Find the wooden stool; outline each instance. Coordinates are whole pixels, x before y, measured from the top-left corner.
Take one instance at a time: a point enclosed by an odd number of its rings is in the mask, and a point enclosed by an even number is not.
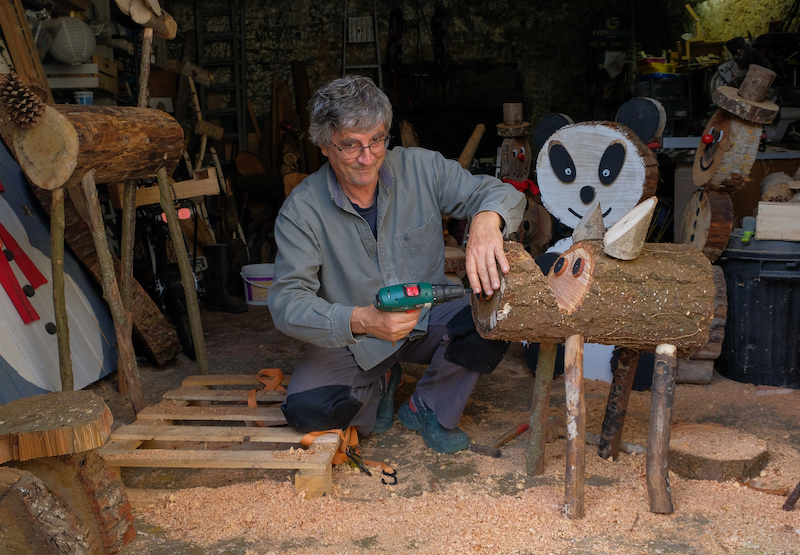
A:
[[[58,544],[61,553],[116,553],[136,536],[130,504],[124,486],[99,455],[95,449],[103,445],[109,436],[113,418],[106,404],[90,390],[51,393],[20,399],[0,406],[0,463],[7,465],[0,468],[0,520],[22,522],[18,534],[0,537],[0,552],[39,553],[49,552],[47,545]]]

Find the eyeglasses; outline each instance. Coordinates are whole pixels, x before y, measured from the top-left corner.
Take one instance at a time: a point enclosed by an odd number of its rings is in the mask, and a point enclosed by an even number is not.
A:
[[[366,146],[353,145],[344,147],[340,147],[332,142],[330,144],[340,151],[345,159],[355,159],[361,156],[364,150],[368,148],[373,154],[378,155],[385,151],[392,137],[388,135],[383,139],[378,140]]]

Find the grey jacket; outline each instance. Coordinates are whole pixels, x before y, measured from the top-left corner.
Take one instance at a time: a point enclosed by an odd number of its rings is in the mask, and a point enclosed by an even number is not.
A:
[[[379,175],[378,196],[378,239],[374,238],[367,222],[358,214],[342,191],[329,164],[307,178],[293,190],[282,206],[274,230],[278,251],[275,263],[275,278],[268,291],[268,303],[275,326],[283,333],[321,347],[349,347],[360,367],[370,369],[401,347],[402,340],[395,344],[367,335],[352,335],[349,319],[355,307],[369,305],[380,288],[401,283],[420,282],[447,283],[444,271],[444,246],[441,214],[464,220],[481,211],[494,211],[504,219],[505,231],[517,229],[525,206],[525,197],[513,187],[489,176],[473,175],[455,161],[446,159],[438,152],[417,148],[388,150]],[[423,309],[419,321],[409,337],[424,334],[427,328],[429,309]]]

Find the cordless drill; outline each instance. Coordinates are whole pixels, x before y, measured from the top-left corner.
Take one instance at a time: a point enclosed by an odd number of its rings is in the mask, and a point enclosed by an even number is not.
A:
[[[423,283],[414,283],[400,284],[381,288],[376,295],[373,302],[375,307],[382,311],[389,312],[403,312],[430,307],[461,298],[466,294],[472,293],[474,290],[455,284],[434,284],[422,282]]]

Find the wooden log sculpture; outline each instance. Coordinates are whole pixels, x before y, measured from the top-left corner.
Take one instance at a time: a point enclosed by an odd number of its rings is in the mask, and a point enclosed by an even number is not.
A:
[[[764,100],[772,84],[776,77],[776,73],[769,69],[756,64],[751,64],[743,82],[738,89],[727,86],[720,86],[713,92],[712,97],[713,102],[723,109],[742,119],[759,124],[768,124],[772,122],[779,111],[778,105],[770,101]]]
[[[738,190],[748,182],[750,172],[757,156],[762,132],[762,124],[751,122],[740,118],[721,108],[712,115],[706,126],[694,159],[693,170],[693,179],[695,186],[731,192]]]
[[[582,366],[579,362],[583,341],[622,346],[634,351],[655,350],[659,356],[659,387],[654,390],[654,413],[661,416],[651,421],[652,452],[648,451],[649,487],[651,510],[655,512],[671,511],[671,495],[666,466],[666,450],[656,447],[669,444],[669,419],[674,392],[675,360],[678,353],[686,355],[707,343],[713,314],[714,285],[710,263],[698,249],[687,245],[645,244],[640,247],[640,256],[633,260],[617,260],[606,254],[600,240],[588,240],[577,243],[560,257],[546,277],[520,244],[506,243],[505,250],[511,269],[501,279],[500,289],[488,300],[472,299],[473,316],[479,333],[485,338],[546,343],[567,342],[566,360],[572,361],[568,367],[568,424],[573,423],[573,433],[568,434],[568,461],[564,511],[566,517],[579,518],[583,515],[582,482],[582,443],[576,440],[585,436],[585,425],[580,417]]]

